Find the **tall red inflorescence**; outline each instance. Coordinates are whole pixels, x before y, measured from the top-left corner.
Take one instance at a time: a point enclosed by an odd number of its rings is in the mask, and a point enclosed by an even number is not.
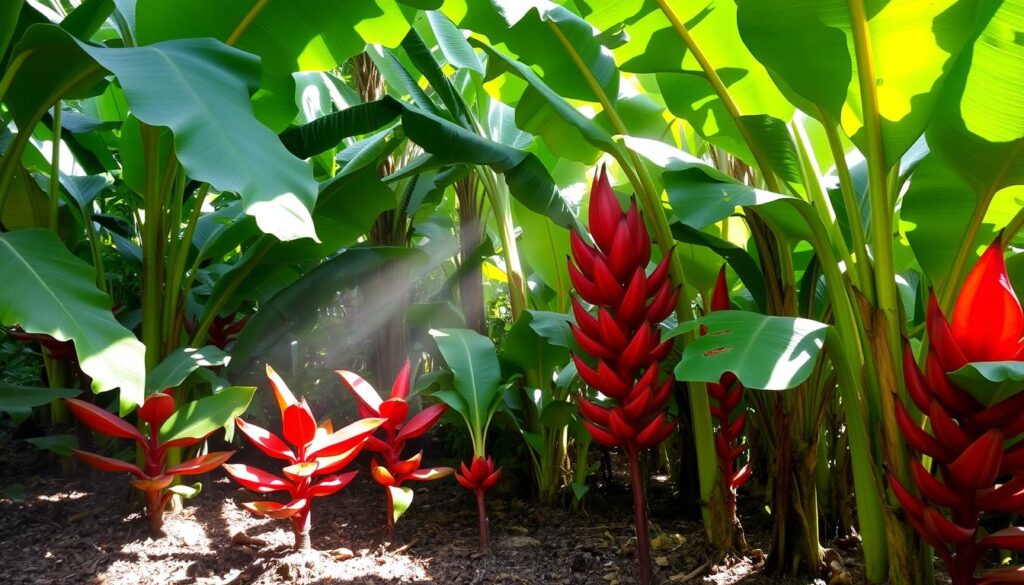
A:
[[[579,345],[593,363],[574,353],[573,358],[581,379],[604,397],[599,401],[579,395],[579,408],[584,424],[595,441],[609,447],[622,446],[629,456],[632,474],[641,583],[649,583],[651,579],[643,486],[638,463],[640,450],[659,444],[672,433],[676,422],[667,420],[666,407],[675,383],[673,375],[662,376],[660,364],[671,352],[673,340],[662,341],[659,324],[674,311],[679,293],[669,279],[670,254],[666,255],[650,275],[645,271],[651,259],[651,240],[634,200],[624,213],[610,186],[606,172],[602,168],[592,187],[589,214],[589,227],[595,246],[588,245],[577,232],[571,232],[572,261],[568,273],[578,296],[572,302],[576,323],[570,326]],[[585,308],[580,299],[593,305],[593,314]]]
[[[978,524],[985,513],[1024,514],[1024,442],[1014,442],[1024,431],[1024,392],[1017,393],[993,405],[985,406],[967,391],[955,384],[947,374],[971,362],[1024,360],[1024,313],[1007,277],[1001,242],[998,238],[988,248],[965,281],[956,301],[951,327],[933,295],[929,301],[926,322],[930,347],[923,372],[918,367],[909,344],[905,347],[903,364],[907,392],[915,406],[930,420],[930,433],[917,424],[902,402],[896,402],[896,420],[907,443],[916,454],[930,456],[932,467],[926,467],[917,456],[910,458],[910,475],[918,496],[890,473],[889,483],[903,507],[907,520],[944,561],[954,585],[1013,583],[1024,582],[1024,573],[1020,568],[998,569],[979,578],[975,576],[976,565],[985,550],[997,548],[1024,551],[1024,528],[1014,527],[988,534]]]

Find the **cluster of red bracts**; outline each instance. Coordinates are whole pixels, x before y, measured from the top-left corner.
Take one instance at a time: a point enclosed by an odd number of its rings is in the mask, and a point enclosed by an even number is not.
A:
[[[707,383],[708,396],[715,401],[710,408],[711,414],[718,424],[715,434],[715,446],[722,478],[726,489],[726,504],[731,514],[736,513],[736,492],[751,476],[751,468],[748,463],[738,470],[735,469],[735,461],[746,451],[746,445],[742,442],[746,419],[746,413],[742,412],[734,418],[734,414],[742,401],[744,388],[730,371],[721,376],[719,383]],[[728,310],[730,305],[724,265],[718,276],[709,307],[709,312]],[[702,326],[701,335],[706,334],[706,327]]]
[[[242,504],[253,514],[291,520],[297,549],[309,549],[310,509],[313,498],[331,495],[348,485],[358,472],[339,473],[353,461],[363,448],[368,437],[385,421],[380,418],[365,418],[335,432],[329,421],[319,426],[305,400],[298,400],[272,369],[267,365],[267,373],[281,412],[283,440],[273,433],[239,418],[235,421],[239,430],[256,446],[268,456],[289,462],[282,469],[282,477],[248,465],[228,464],[223,467],[233,479],[243,486],[257,493],[288,492],[288,503],[261,501]]]
[[[660,381],[659,362],[667,357],[672,348],[673,340],[662,341],[658,325],[673,312],[679,293],[668,278],[670,255],[666,256],[649,276],[645,271],[651,257],[651,242],[635,202],[623,213],[602,169],[592,189],[589,214],[590,229],[596,247],[589,246],[574,230],[571,235],[571,247],[574,264],[569,262],[569,274],[578,296],[596,307],[596,317],[590,314],[575,297],[572,302],[576,323],[570,327],[581,349],[597,361],[593,368],[577,355],[573,356],[581,380],[611,400],[606,404],[594,403],[581,394],[579,404],[584,424],[595,441],[606,446],[623,446],[636,450],[656,445],[666,439],[676,426],[666,419],[665,408],[675,383],[673,375]]]
[[[65,399],[68,408],[80,421],[94,431],[110,437],[133,439],[139,444],[145,462],[142,468],[128,462],[74,449],[76,457],[95,469],[111,472],[128,472],[136,477],[130,482],[133,487],[145,493],[151,533],[157,534],[161,531],[163,511],[172,493],[166,490],[177,476],[200,475],[216,469],[233,455],[235,451],[210,453],[190,460],[170,468],[166,468],[166,454],[169,449],[188,447],[199,443],[207,437],[187,438],[161,443],[159,439],[160,428],[176,411],[175,401],[168,390],[151,394],[138,409],[138,419],[148,426],[148,437],[132,424],[93,404],[76,399]]]
[[[495,465],[490,456],[487,457],[475,457],[468,468],[465,463],[460,463],[460,471],[455,472],[455,477],[459,484],[468,490],[475,491],[486,491],[495,485],[501,477],[501,468],[495,469]]]
[[[990,246],[966,280],[955,305],[951,328],[933,295],[929,302],[927,328],[930,345],[923,373],[919,370],[909,345],[904,352],[904,376],[909,397],[930,422],[931,434],[920,427],[901,403],[896,404],[896,419],[908,445],[916,452],[933,458],[933,470],[926,468],[916,456],[910,458],[910,474],[920,496],[916,496],[891,473],[888,481],[905,511],[907,520],[943,559],[955,585],[1024,583],[1024,574],[1018,569],[999,569],[977,579],[973,573],[984,550],[996,548],[1024,551],[1024,528],[1014,527],[988,534],[978,528],[983,513],[1024,514],[1024,442],[1013,443],[1024,431],[1024,393],[1018,393],[992,406],[983,405],[946,375],[969,362],[1022,360],[1024,314],[1007,278],[999,240]]]
[[[236,313],[225,316],[216,316],[208,329],[206,344],[214,346],[222,350],[227,350],[236,340],[241,331],[252,316],[251,314],[238,318]],[[184,320],[184,327],[190,336],[195,334],[197,323],[191,319]]]
[[[344,385],[357,400],[361,416],[368,418],[382,418],[383,422],[378,429],[384,437],[368,436],[365,448],[377,454],[371,466],[371,475],[377,483],[387,488],[387,517],[389,534],[393,529],[396,518],[391,488],[401,488],[406,481],[429,481],[443,478],[452,473],[453,469],[445,467],[422,468],[422,451],[409,458],[404,458],[403,454],[407,441],[415,439],[427,433],[445,413],[447,407],[443,404],[429,406],[410,418],[408,398],[411,384],[411,365],[407,359],[395,380],[389,398],[383,401],[376,390],[365,380],[353,372],[341,370],[336,372]]]

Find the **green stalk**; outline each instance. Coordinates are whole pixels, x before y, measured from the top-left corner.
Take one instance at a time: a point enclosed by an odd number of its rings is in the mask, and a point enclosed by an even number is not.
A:
[[[694,39],[685,25],[679,18],[668,4],[667,0],[656,0],[661,10],[672,25],[677,34],[686,45],[692,56],[696,59],[704,74],[727,111],[734,121],[742,137],[752,154],[768,189],[775,192],[780,192],[780,186],[772,171],[766,157],[754,139],[736,103],[715,69]]]
[[[162,277],[164,268],[162,216],[163,212],[163,201],[160,196],[159,173],[157,162],[158,144],[158,135],[156,129],[141,123],[145,170],[145,191],[143,195],[145,214],[144,222],[142,226],[143,253],[142,286],[142,334],[143,342],[146,347],[146,366],[148,371],[158,366],[162,358],[161,302],[163,297]]]
[[[855,267],[860,277],[860,289],[864,294],[869,295],[869,300],[873,301],[874,293],[874,275],[871,270],[866,235],[854,186],[849,168],[845,158],[846,155],[836,126],[823,112],[819,110],[839,179],[840,189],[847,212],[848,220],[856,257]]]
[[[202,206],[210,187],[209,183],[204,183],[197,193],[193,208],[190,214],[185,230],[171,259],[168,277],[170,281],[169,288],[171,295],[172,319],[170,325],[172,331],[179,331],[181,313],[177,310],[181,296],[191,289],[192,276],[186,273],[186,265],[193,237],[201,212]],[[178,339],[174,339],[175,345]]]
[[[1003,231],[1003,241],[1004,245],[1008,245],[1024,227],[1024,208],[1021,208],[1014,216],[1006,226]]]
[[[51,172],[48,188],[49,224],[50,229],[59,234],[59,190],[60,186],[59,175],[60,145],[62,132],[61,121],[62,112],[60,99],[54,106],[52,133]]]
[[[882,583],[888,575],[888,560],[887,541],[883,511],[883,497],[884,491],[876,474],[876,467],[871,452],[871,443],[858,391],[858,376],[848,357],[849,350],[843,340],[848,337],[835,328],[830,327],[826,333],[825,348],[835,367],[846,416],[846,422],[857,501],[857,514],[860,525],[867,581],[871,583]]]
[[[900,372],[900,300],[896,286],[892,244],[893,232],[892,219],[894,208],[888,192],[887,173],[880,121],[879,110],[868,20],[863,0],[849,0],[849,6],[853,39],[856,56],[867,147],[866,157],[868,167],[869,193],[871,200],[872,245],[875,279],[876,306],[882,313],[887,331],[890,357],[897,377]]]
[[[818,214],[828,233],[829,239],[836,246],[840,259],[846,264],[847,272],[854,284],[860,288],[860,275],[854,268],[860,265],[866,265],[866,258],[861,262],[855,262],[843,237],[838,224],[835,211],[822,185],[818,169],[811,157],[806,135],[802,128],[793,122],[793,133],[796,138],[795,142],[803,171],[804,181],[812,206],[817,210]]]

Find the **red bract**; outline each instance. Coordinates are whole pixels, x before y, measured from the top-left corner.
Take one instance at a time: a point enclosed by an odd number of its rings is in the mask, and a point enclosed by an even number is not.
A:
[[[216,347],[222,350],[227,350],[229,346],[234,343],[247,322],[252,316],[251,314],[236,320],[237,316],[235,313],[227,316],[219,316],[215,317],[207,331],[207,343]],[[190,335],[195,334],[196,322],[190,319],[185,319],[184,324],[185,328]]]
[[[651,579],[644,504],[638,460],[640,449],[656,445],[666,439],[676,426],[667,419],[665,408],[676,382],[671,374],[661,381],[659,362],[667,357],[672,347],[672,340],[662,342],[658,324],[673,312],[679,293],[668,278],[671,255],[667,254],[649,276],[645,271],[651,257],[651,242],[635,202],[623,213],[608,181],[607,175],[602,168],[592,188],[589,213],[589,225],[596,247],[589,246],[575,231],[570,235],[573,261],[569,263],[569,273],[578,297],[595,306],[596,315],[589,313],[575,297],[572,302],[576,323],[570,327],[578,343],[585,353],[597,361],[593,366],[574,353],[573,357],[581,379],[609,399],[603,402],[590,401],[582,393],[579,397],[579,410],[584,424],[595,441],[606,446],[624,446],[630,458],[635,500],[641,582],[647,584]]]
[[[77,418],[94,431],[110,437],[133,439],[140,445],[144,460],[143,469],[131,463],[75,449],[73,454],[91,467],[104,471],[132,473],[135,477],[131,482],[132,487],[145,493],[150,529],[154,536],[161,532],[163,521],[163,511],[172,494],[168,489],[176,476],[198,475],[212,471],[230,458],[235,451],[210,453],[168,468],[165,459],[167,449],[191,446],[202,441],[207,437],[190,438],[161,443],[159,439],[159,431],[164,422],[173,415],[176,409],[174,398],[170,394],[170,389],[150,395],[138,409],[138,419],[148,427],[148,437],[139,431],[134,425],[93,404],[76,399],[65,399],[68,408]]]
[[[920,496],[914,494],[893,475],[889,475],[890,486],[903,507],[908,521],[944,560],[954,585],[1019,582],[1020,569],[1000,569],[980,578],[973,576],[979,559],[987,549],[996,548],[1024,551],[1024,528],[1014,527],[987,535],[979,529],[979,521],[985,513],[1024,514],[1024,447],[1013,441],[1024,432],[1024,393],[1019,393],[986,408],[946,375],[969,362],[1022,359],[1020,334],[1024,323],[1020,305],[1008,281],[998,239],[989,247],[968,277],[955,305],[953,328],[949,327],[933,295],[930,300],[927,321],[930,349],[923,373],[917,366],[909,344],[904,351],[904,375],[909,398],[930,421],[931,433],[921,429],[901,402],[896,404],[896,420],[907,443],[916,452],[933,458],[933,469],[925,468],[916,456],[910,459],[910,476]]]
[[[429,481],[439,479],[451,474],[453,470],[447,467],[421,468],[422,451],[405,460],[403,453],[407,441],[420,437],[429,431],[445,412],[446,406],[442,404],[430,406],[410,418],[407,399],[411,383],[411,365],[407,359],[393,384],[390,396],[387,400],[382,400],[374,388],[356,373],[342,370],[336,371],[345,386],[357,400],[361,415],[365,417],[382,417],[384,421],[379,428],[383,433],[383,438],[371,435],[367,440],[366,449],[375,452],[379,457],[374,457],[371,469],[372,479],[386,488],[387,504],[387,534],[389,539],[393,532],[394,524],[411,503],[412,491],[402,485],[408,481]]]
[[[715,445],[726,496],[726,506],[732,520],[736,523],[736,503],[737,489],[751,477],[751,468],[748,463],[738,470],[735,469],[735,462],[747,448],[742,441],[746,418],[746,412],[741,406],[744,388],[732,373],[728,372],[720,377],[719,383],[707,383],[708,394],[715,402],[710,408],[712,416],[719,423],[715,433]],[[718,276],[709,307],[709,312],[728,310],[730,305],[725,269],[724,265]],[[706,327],[701,327],[701,335],[706,334]]]
[[[955,303],[951,328],[933,296],[930,300],[927,323],[930,337],[935,336],[933,344],[945,371],[953,371],[970,362],[1024,360],[1024,311],[1009,281],[1004,260],[1001,239],[997,237],[988,247],[966,279]]]
[[[460,463],[460,470],[455,473],[455,477],[459,484],[466,489],[474,492],[477,501],[479,526],[479,549],[481,553],[486,553],[489,549],[489,543],[485,496],[487,491],[497,484],[501,476],[501,468],[496,468],[491,456],[483,457],[476,456],[468,468],[465,463]]]
[[[283,478],[248,465],[230,464],[223,466],[233,479],[248,489],[261,493],[284,491],[289,494],[289,502],[261,501],[243,504],[251,513],[280,519],[287,518],[291,519],[297,549],[309,549],[310,509],[312,498],[333,494],[348,485],[358,472],[338,473],[354,460],[365,444],[367,438],[386,420],[379,418],[365,418],[334,432],[329,422],[319,426],[304,398],[299,401],[272,368],[268,364],[267,374],[281,412],[283,441],[279,436],[237,417],[236,422],[239,429],[251,442],[268,456],[289,462],[282,468]]]

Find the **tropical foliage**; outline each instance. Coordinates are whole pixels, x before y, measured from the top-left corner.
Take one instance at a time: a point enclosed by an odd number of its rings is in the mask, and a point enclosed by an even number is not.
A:
[[[476,496],[482,552],[488,547],[486,495],[523,488],[538,505],[586,507],[599,459],[631,469],[641,583],[651,582],[644,493],[660,470],[698,514],[713,548],[741,555],[747,546],[736,503],[762,496],[772,524],[767,572],[820,574],[829,536],[860,535],[867,582],[931,583],[936,554],[956,584],[1018,582],[1019,570],[1004,568],[979,578],[984,550],[1021,550],[1019,416],[1024,387],[1024,318],[1014,290],[1024,290],[1024,4],[1019,0],[704,0],[411,0],[319,1],[15,0],[0,3],[0,406],[15,426],[30,420],[47,434],[37,443],[101,469],[132,474],[157,532],[165,509],[200,490],[178,478],[214,472],[230,454],[208,446],[240,430],[265,456],[288,461],[282,477],[237,463],[223,468],[252,492],[288,492],[288,500],[250,503],[253,513],[292,519],[298,546],[309,546],[310,502],[348,485],[364,447],[370,476],[385,488],[386,533],[412,503],[411,482],[449,475]],[[270,370],[278,412],[262,413],[262,392],[243,385],[264,364],[288,359],[310,402],[297,399]],[[138,443],[135,464],[91,433]],[[283,440],[242,418],[252,400],[249,419],[280,418]],[[353,422],[340,431],[313,416],[309,403]],[[447,429],[443,450],[424,441],[436,423]],[[385,400],[364,379],[395,384]],[[345,392],[322,382],[339,366]]]

